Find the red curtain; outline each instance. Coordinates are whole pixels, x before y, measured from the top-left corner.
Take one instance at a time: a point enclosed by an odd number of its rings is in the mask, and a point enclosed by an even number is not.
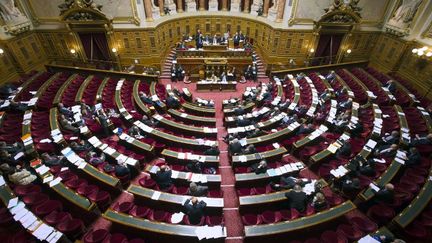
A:
[[[79,33],[79,36],[88,60],[101,60],[106,61],[110,60],[109,49],[105,34],[103,33]]]
[[[318,46],[315,52],[315,58],[322,57],[326,57],[326,60],[322,64],[329,64],[331,60],[329,57],[331,56],[336,56],[339,50],[339,48],[344,36],[344,34],[321,34],[320,37],[319,41]],[[331,57],[333,61],[336,57]]]

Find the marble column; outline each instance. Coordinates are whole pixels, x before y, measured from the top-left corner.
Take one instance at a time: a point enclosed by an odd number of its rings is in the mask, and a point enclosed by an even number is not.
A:
[[[263,17],[267,17],[268,16],[268,12],[270,3],[270,0],[264,0],[263,5],[263,13],[262,15]]]
[[[144,2],[144,6],[146,18],[147,21],[151,21],[153,20],[152,11],[152,5],[151,1],[153,0],[145,0]]]
[[[228,0],[222,0],[222,6],[221,10],[223,11],[227,11],[228,9]]]
[[[250,12],[250,0],[244,0],[244,8],[243,12],[248,13]]]
[[[199,11],[205,11],[206,10],[205,7],[205,0],[199,0]]]
[[[177,0],[177,12],[179,13],[184,12],[183,9],[183,0]]]
[[[160,16],[164,16],[165,15],[164,8],[164,0],[158,0],[160,15]]]
[[[276,22],[282,22],[284,14],[285,7],[286,1],[286,0],[279,0],[278,9],[277,8]]]

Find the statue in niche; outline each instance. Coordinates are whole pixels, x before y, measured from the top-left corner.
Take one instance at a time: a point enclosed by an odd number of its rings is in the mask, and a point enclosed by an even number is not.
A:
[[[13,24],[23,22],[28,20],[26,16],[16,7],[15,2],[14,0],[0,0],[0,15],[3,20],[8,24]]]
[[[186,0],[185,3],[186,7],[186,11],[191,12],[197,11],[196,10],[196,8],[197,4],[195,0]]]
[[[239,12],[240,10],[240,5],[241,1],[239,0],[231,0],[231,12],[235,12],[233,11]]]
[[[402,29],[409,28],[411,23],[415,16],[417,12],[417,11],[423,0],[402,0],[404,1],[400,1],[400,4],[396,11],[389,21],[388,24],[395,27]]]
[[[263,0],[254,0],[252,6],[251,5],[251,10],[250,14],[252,15],[256,15],[257,17],[258,13],[258,9],[259,10],[262,5],[263,7]]]

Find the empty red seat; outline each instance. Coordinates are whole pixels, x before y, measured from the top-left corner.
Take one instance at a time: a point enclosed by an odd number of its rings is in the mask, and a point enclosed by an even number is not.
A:
[[[366,220],[360,217],[354,217],[350,219],[350,222],[356,227],[362,231],[368,233],[374,232],[377,230],[378,226],[374,223],[369,220]]]
[[[84,243],[99,243],[106,239],[110,235],[108,230],[103,229],[99,229],[87,233],[84,237],[83,239]]]
[[[151,210],[147,207],[134,205],[130,211],[129,210],[130,215],[134,216],[135,217],[144,218],[148,215]]]
[[[389,207],[379,204],[373,206],[368,210],[367,215],[380,225],[384,224],[388,222],[394,217],[395,213],[393,209]]]
[[[18,196],[23,196],[30,193],[37,193],[41,192],[41,187],[37,185],[31,184],[27,185],[21,186],[16,186],[14,190],[15,194]]]
[[[151,221],[152,220],[160,222],[164,222],[168,220],[169,214],[168,212],[159,210],[154,210],[156,211],[150,211],[148,215],[148,217]]]
[[[49,214],[50,212],[55,211],[60,211],[62,210],[62,206],[61,202],[54,200],[49,200],[41,204],[33,206],[31,211],[40,217],[43,217]]]
[[[132,202],[123,202],[121,203],[117,203],[113,206],[113,210],[114,210],[121,213],[126,213],[130,211],[134,206],[134,203]]]
[[[88,196],[89,199],[97,204],[100,208],[104,208],[107,207],[111,200],[110,194],[108,192],[104,191],[98,191],[93,193]]]
[[[149,178],[142,178],[138,180],[139,184],[143,187],[149,188],[153,188],[156,184],[156,183],[153,179]]]
[[[49,200],[49,196],[45,194],[41,193],[30,193],[32,194],[28,194],[22,198],[23,202],[28,206],[32,206],[41,204]]]
[[[62,212],[52,211],[51,213],[44,217],[44,222],[52,226],[54,226],[60,223],[61,222],[72,219],[71,215],[70,214],[66,212]]]
[[[86,196],[93,194],[99,190],[99,187],[94,185],[86,185],[88,186],[81,187],[77,189],[77,193],[83,196],[84,196],[88,197]]]
[[[356,241],[362,237],[363,233],[363,232],[350,225],[346,224],[342,224],[337,227],[337,231],[338,235],[343,235],[351,241]]]
[[[70,188],[73,189],[78,189],[76,188],[87,186],[88,183],[87,180],[79,178],[77,179],[72,179],[65,182],[65,185]]]
[[[348,242],[348,241],[345,235],[336,233],[337,232],[327,230],[322,233],[320,238],[322,243],[344,243]]]
[[[248,226],[253,225],[257,225],[262,223],[262,219],[260,215],[252,214],[246,214],[242,216],[243,223]]]
[[[220,216],[207,216],[206,219],[206,224],[210,226],[212,226],[221,225],[223,221],[223,218]]]
[[[105,238],[106,239],[102,242],[105,243],[126,243],[128,242],[127,237],[123,234],[119,233],[115,233],[113,234],[109,237]]]
[[[273,211],[266,210],[268,211],[264,211],[261,215],[263,223],[268,224],[279,222],[281,219],[281,215],[276,213]]]

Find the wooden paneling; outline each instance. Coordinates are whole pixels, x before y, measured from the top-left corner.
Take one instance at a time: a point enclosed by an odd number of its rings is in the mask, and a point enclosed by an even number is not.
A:
[[[395,71],[399,68],[401,58],[405,51],[407,44],[404,40],[398,38],[387,34],[382,34],[378,39],[377,43],[374,48],[371,57],[371,63],[375,66],[381,70],[386,71]]]

